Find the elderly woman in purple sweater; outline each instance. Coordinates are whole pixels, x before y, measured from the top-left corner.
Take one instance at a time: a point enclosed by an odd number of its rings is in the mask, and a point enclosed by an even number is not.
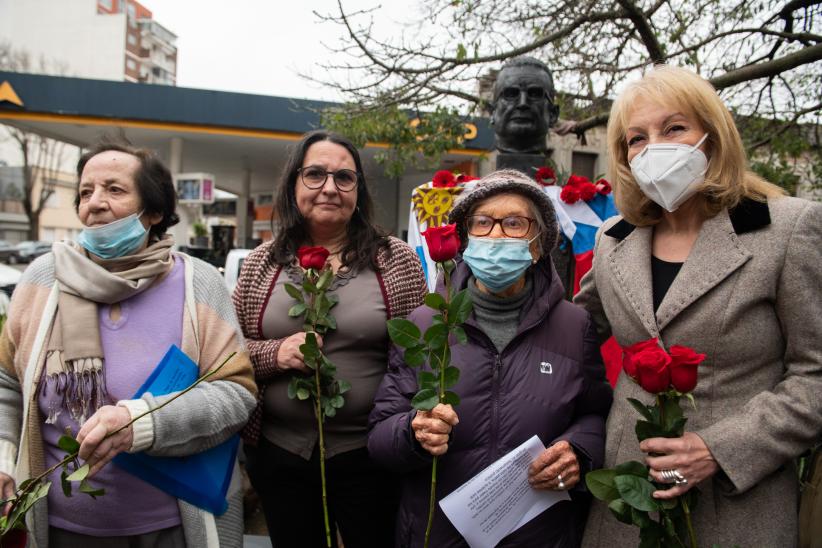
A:
[[[605,378],[593,324],[586,312],[563,299],[564,290],[549,256],[559,234],[551,200],[533,181],[517,171],[503,170],[486,175],[470,194],[460,196],[449,218],[457,224],[464,250],[451,279],[455,289],[469,288],[475,310],[464,326],[469,342],[451,347],[452,361],[462,372],[454,390],[463,400],[456,410],[440,404],[430,412],[413,411],[410,401],[417,390],[416,371],[403,364],[402,352],[395,347],[391,350],[389,371],[378,391],[370,418],[369,450],[374,460],[404,473],[396,543],[400,547],[422,547],[427,517],[431,455],[439,455],[437,496],[439,500],[535,434],[548,448],[530,465],[529,480],[534,489],[571,490],[572,500],[556,504],[502,540],[500,546],[577,546],[588,499],[580,482],[585,471],[602,466],[606,418],[613,396]],[[429,545],[439,547],[466,546],[464,539],[438,509],[433,525]],[[433,310],[420,306],[408,317],[424,330],[431,324]]]
[[[184,501],[109,462],[120,452],[145,452],[152,456],[173,457],[192,455],[222,443],[244,425],[255,402],[256,389],[237,320],[221,275],[212,266],[175,251],[166,229],[177,222],[176,199],[171,173],[152,152],[122,143],[100,143],[84,154],[78,164],[77,213],[84,228],[76,242],[60,242],[28,267],[16,288],[0,341],[0,487],[7,496],[18,482],[34,476],[58,463],[66,454],[57,441],[67,429],[77,436],[80,460],[90,465],[93,484],[107,492],[96,500],[81,494],[67,499],[60,488],[60,469],[53,471],[47,499],[34,506],[26,517],[32,545],[49,548],[147,546],[166,548],[199,547],[239,547],[242,543],[242,514],[238,467],[229,496],[229,509],[219,517]],[[172,345],[176,345],[198,365],[201,374],[215,367],[232,352],[237,353],[220,371],[166,407],[144,416],[146,411],[160,407],[171,395],[135,395]]]

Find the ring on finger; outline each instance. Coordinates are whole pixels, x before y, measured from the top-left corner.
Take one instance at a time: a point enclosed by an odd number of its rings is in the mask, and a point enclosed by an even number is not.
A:
[[[558,488],[562,490],[566,489],[565,488],[565,485],[563,480],[561,474],[558,474],[557,478],[558,480]]]

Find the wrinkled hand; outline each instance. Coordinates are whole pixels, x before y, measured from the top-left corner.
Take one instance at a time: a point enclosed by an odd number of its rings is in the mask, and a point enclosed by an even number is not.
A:
[[[411,424],[416,438],[425,450],[435,457],[445,454],[448,448],[449,435],[452,429],[460,420],[450,404],[439,404],[430,411],[422,411],[418,410]]]
[[[8,500],[14,496],[15,488],[15,482],[12,477],[3,473],[0,473],[0,500]],[[11,503],[3,504],[1,515],[6,516],[10,510]]]
[[[562,440],[547,448],[530,464],[528,472],[528,480],[532,488],[537,489],[567,490],[575,486],[580,481],[580,469],[578,460],[573,448],[569,442]],[[559,478],[560,474],[565,488],[559,487]]]
[[[640,443],[640,449],[644,452],[659,456],[649,456],[645,459],[650,468],[650,475],[658,483],[672,483],[662,477],[661,470],[677,470],[687,480],[686,484],[673,485],[670,489],[654,491],[653,497],[659,499],[670,499],[683,494],[700,482],[712,476],[719,470],[719,466],[703,440],[696,433],[687,432],[680,438],[649,438]]]
[[[294,369],[299,371],[308,372],[312,370],[304,363],[304,357],[298,348],[305,343],[306,332],[299,332],[286,338],[281,344],[278,350],[277,357],[277,364],[278,368],[284,371],[290,369]],[[318,347],[322,350],[323,342],[321,335],[315,333]]]
[[[103,406],[83,424],[76,438],[80,443],[79,456],[86,463],[90,465],[89,477],[93,475],[120,453],[130,449],[133,441],[133,429],[131,425],[107,439],[104,439],[107,434],[116,430],[131,421],[131,417],[127,408],[120,406]]]

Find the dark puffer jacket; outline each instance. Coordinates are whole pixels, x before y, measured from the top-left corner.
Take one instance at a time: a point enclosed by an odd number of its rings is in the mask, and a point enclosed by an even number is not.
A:
[[[466,345],[452,344],[452,363],[461,369],[460,381],[453,389],[462,399],[456,410],[461,422],[452,431],[448,451],[438,464],[438,501],[536,433],[546,446],[565,439],[575,448],[583,472],[603,465],[605,422],[612,400],[612,391],[606,380],[593,325],[586,311],[562,299],[565,292],[549,260],[541,261],[531,268],[534,298],[528,300],[516,335],[500,354],[472,316],[464,326],[469,339]],[[431,456],[416,442],[410,423],[415,414],[409,402],[418,389],[416,369],[404,365],[401,348],[393,347],[390,353],[389,370],[378,390],[370,420],[368,447],[373,459],[387,467],[403,473],[401,505],[397,525],[397,547],[422,547],[427,518]],[[560,502],[504,539],[499,546],[560,547],[578,545],[582,513],[580,499],[587,499],[581,484],[571,492],[575,502]],[[438,507],[429,545],[439,548],[468,546]],[[425,306],[417,308],[408,318],[424,331],[431,323],[433,311]],[[471,271],[460,262],[451,279],[455,288],[465,288]]]

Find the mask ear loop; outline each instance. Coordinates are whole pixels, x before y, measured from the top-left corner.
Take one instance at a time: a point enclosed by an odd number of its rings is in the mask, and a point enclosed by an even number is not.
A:
[[[698,150],[699,148],[704,142],[707,138],[708,137],[708,133],[706,132],[700,140],[693,146],[693,150]]]

